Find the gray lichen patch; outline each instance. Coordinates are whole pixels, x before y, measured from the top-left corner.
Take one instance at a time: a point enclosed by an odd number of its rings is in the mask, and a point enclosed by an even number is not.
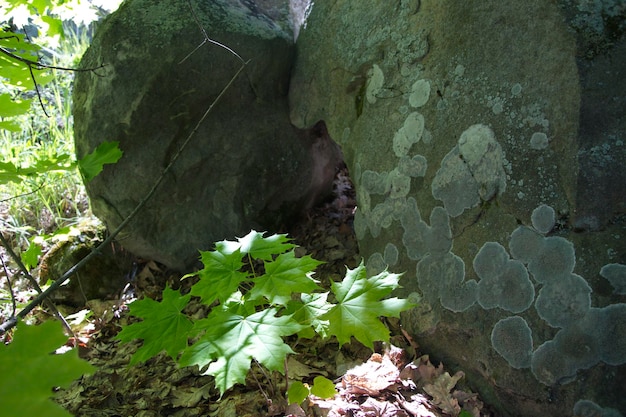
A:
[[[458,142],[460,156],[467,165],[470,172],[479,185],[479,192],[481,199],[487,201],[504,192],[506,188],[506,178],[503,166],[504,158],[500,144],[496,140],[493,131],[485,125],[478,124],[472,126],[463,132]]]
[[[386,264],[390,266],[393,266],[397,264],[399,256],[399,252],[397,246],[392,243],[389,242],[385,247],[383,255],[383,259]]]
[[[600,275],[609,281],[614,288],[614,293],[622,295],[626,294],[626,265],[621,264],[612,263],[603,266],[600,272]]]
[[[569,241],[561,237],[553,237],[544,238],[544,243],[541,251],[528,263],[528,269],[533,275],[536,281],[543,284],[548,284],[559,279],[560,277],[568,275],[573,272],[575,265],[575,253],[573,244]]]
[[[475,303],[476,287],[476,281],[464,281],[465,273],[465,266],[463,260],[455,254],[449,252],[444,255],[428,255],[421,260],[417,265],[416,272],[420,289],[427,300],[433,305],[439,302],[443,306],[451,311],[460,312],[465,311]]]
[[[457,285],[445,289],[445,291],[441,291],[440,296],[441,305],[445,308],[456,313],[464,312],[474,305],[476,301],[477,283],[475,280],[463,281]]]
[[[402,127],[394,134],[392,148],[397,157],[402,157],[407,155],[411,147],[421,139],[424,131],[425,123],[424,116],[417,112],[412,112],[406,118]]]
[[[367,170],[362,173],[361,178],[361,184],[364,191],[370,194],[379,194],[381,195],[385,193],[387,182],[387,172],[379,173],[371,170]]]
[[[368,80],[366,90],[366,98],[368,102],[372,104],[376,103],[378,94],[383,87],[384,83],[384,75],[381,69],[378,65],[374,64],[368,73]]]
[[[509,243],[509,247],[511,254],[514,258],[526,263],[527,263],[539,256],[539,254],[542,250],[545,243],[544,237],[531,228],[524,226],[519,226],[512,234]]]
[[[601,309],[604,317],[603,337],[602,342],[601,360],[610,365],[618,366],[626,363],[626,304],[613,304]]]
[[[368,276],[373,276],[378,274],[384,271],[387,267],[387,265],[381,254],[375,251],[368,259],[366,265],[367,272]]]
[[[428,101],[430,96],[431,88],[430,82],[424,79],[420,79],[413,84],[411,88],[411,93],[409,97],[409,104],[413,107],[421,107],[425,105]]]
[[[491,334],[491,343],[494,348],[513,368],[520,369],[530,367],[532,355],[533,345],[532,332],[526,321],[522,317],[516,316],[503,319],[496,323]]]
[[[540,290],[535,304],[535,308],[540,317],[552,327],[566,327],[571,324],[584,317],[590,309],[591,303],[590,295],[592,291],[586,280],[575,274],[569,274],[567,275],[562,275],[550,281]]]
[[[533,373],[539,381],[547,385],[552,385],[557,382],[562,383],[575,377],[577,371],[590,368],[601,362],[616,366],[626,363],[626,318],[626,304],[613,304],[603,308],[591,308],[584,317],[574,322],[567,327],[559,330],[554,339],[546,342],[537,348],[533,355],[531,364]]]
[[[529,142],[531,149],[536,150],[542,150],[547,148],[549,144],[549,140],[546,134],[542,132],[534,132],[531,137]]]
[[[504,192],[506,188],[506,176],[503,165],[504,158],[501,146],[496,140],[492,130],[486,126],[479,124],[472,126],[462,133],[457,145],[444,157],[432,183],[432,193],[433,197],[443,202],[446,209],[451,217],[458,217],[465,209],[477,206],[481,200],[488,201]]]
[[[515,313],[521,313],[530,307],[535,297],[534,287],[529,278],[529,274],[523,264],[517,260],[510,260],[505,248],[496,242],[486,242],[474,259],[473,264],[474,269],[479,277],[477,300],[481,307],[486,309],[499,308]]]
[[[398,169],[401,174],[407,175],[411,177],[422,177],[426,174],[427,166],[427,161],[425,157],[421,155],[416,155],[412,157],[405,156],[401,157],[398,164]]]
[[[578,369],[573,362],[559,351],[554,341],[551,340],[544,343],[537,348],[533,354],[531,361],[531,370],[536,379],[546,385],[551,386],[558,382],[563,383],[575,376]]]
[[[386,189],[389,193],[389,198],[395,199],[407,196],[410,190],[411,186],[411,179],[408,175],[404,174],[396,168],[390,172],[387,179],[388,181]]]
[[[544,204],[542,204],[533,211],[531,215],[531,221],[534,228],[539,232],[545,234],[549,232],[554,226],[556,221],[556,217],[555,212],[553,208]]]
[[[431,188],[433,197],[443,202],[445,208],[451,217],[457,217],[466,209],[477,206],[480,202],[479,187],[476,181],[472,176],[467,166],[461,159],[457,146],[450,151],[443,159],[434,179],[433,179]]]
[[[573,415],[577,417],[623,417],[621,413],[617,410],[613,408],[602,408],[597,404],[591,401],[587,400],[580,400],[576,402],[573,408]]]

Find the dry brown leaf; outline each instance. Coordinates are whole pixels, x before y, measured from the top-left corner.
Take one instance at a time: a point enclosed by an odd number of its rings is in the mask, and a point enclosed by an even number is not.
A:
[[[390,388],[398,383],[400,372],[387,355],[374,354],[367,362],[351,369],[344,375],[342,382],[344,389],[353,394],[366,394],[372,396],[379,396],[381,391]]]
[[[154,279],[154,276],[153,271],[158,272],[162,272],[155,262],[151,260],[147,262],[141,271],[137,275],[137,279],[144,280],[150,279]]]
[[[415,375],[414,380],[418,385],[422,387],[425,385],[433,383],[433,381],[443,373],[443,366],[441,363],[438,368],[434,366],[430,361],[428,355],[424,355],[417,359],[414,363],[417,367]]]
[[[454,388],[456,384],[464,375],[463,371],[459,371],[454,376],[450,376],[448,372],[445,372],[435,379],[434,383],[425,385],[423,389],[427,393],[433,398],[433,402],[445,412],[452,415],[458,415],[461,409],[457,399],[452,396],[451,392]]]

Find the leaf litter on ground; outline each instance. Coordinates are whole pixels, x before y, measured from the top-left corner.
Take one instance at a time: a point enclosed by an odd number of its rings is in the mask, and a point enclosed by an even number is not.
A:
[[[298,339],[294,347],[299,355],[288,357],[289,378],[311,383],[316,376],[336,377],[341,369],[349,369],[337,381],[338,396],[330,399],[309,397],[301,407],[293,404],[287,408],[283,390],[284,378],[275,373],[265,374],[256,369],[247,377],[245,386],[238,386],[219,400],[213,377],[202,376],[197,367],[179,367],[165,352],[133,367],[128,366],[132,356],[140,347],[139,343],[120,344],[115,338],[122,324],[130,321],[127,316],[116,313],[105,315],[96,314],[85,324],[90,328],[88,347],[81,350],[81,356],[97,368],[96,372],[72,383],[70,387],[61,390],[54,399],[76,416],[92,417],[126,415],[142,417],[171,416],[179,417],[196,416],[298,416],[329,415],[333,406],[342,415],[365,416],[436,416],[487,417],[491,415],[476,394],[448,386],[460,374],[449,375],[441,365],[435,367],[425,355],[409,363],[394,361],[390,352],[371,355],[371,351],[354,342],[341,347],[336,343],[322,342],[319,338],[307,340]],[[334,201],[314,210],[290,232],[300,246],[295,252],[327,262],[316,270],[325,288],[341,277],[345,267],[356,268],[360,260],[357,244],[350,224],[354,207],[354,196],[344,192]],[[140,269],[147,272],[134,282],[133,293],[154,296],[162,291],[166,285],[175,288],[181,284],[173,273],[148,260],[140,261]],[[324,314],[324,300],[310,299],[307,314]],[[185,311],[198,311],[197,316],[205,316],[203,304],[191,302]],[[127,307],[117,304],[115,311],[125,311]],[[337,177],[346,183],[347,171]],[[449,413],[456,410],[456,404],[463,408],[459,414]],[[426,385],[436,398],[427,393]],[[346,185],[337,187],[351,191]],[[260,388],[270,396],[264,395]]]
[[[336,383],[337,393],[333,398],[325,399],[310,395],[307,402],[301,407],[291,406],[290,413],[284,417],[304,417],[313,416],[336,417],[368,417],[372,416],[389,417],[439,417],[444,416],[479,417],[487,415],[483,411],[483,405],[475,394],[455,389],[458,381],[465,375],[460,371],[451,377],[442,366],[436,367],[430,362],[428,355],[424,355],[412,362],[406,364],[401,358],[406,357],[401,349],[389,344],[382,354],[374,353],[366,362],[347,371]]]

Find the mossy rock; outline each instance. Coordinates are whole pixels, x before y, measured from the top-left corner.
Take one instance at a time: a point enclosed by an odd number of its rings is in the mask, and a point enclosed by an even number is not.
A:
[[[70,278],[68,282],[50,296],[54,302],[78,307],[84,305],[88,300],[108,298],[119,292],[125,283],[124,263],[129,263],[121,256],[114,254],[110,246],[102,249],[101,253],[92,259],[74,275]],[[39,268],[39,280],[42,285],[59,278],[67,271],[94,250],[105,238],[106,230],[101,223],[94,221],[88,221],[73,227],[71,232],[52,246],[48,252],[42,257]]]

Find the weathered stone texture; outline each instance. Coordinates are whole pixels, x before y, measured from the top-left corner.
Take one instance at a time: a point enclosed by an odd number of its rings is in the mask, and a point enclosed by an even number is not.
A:
[[[105,66],[94,72],[78,72],[74,93],[76,150],[79,158],[92,151],[103,141],[118,141],[125,155],[117,164],[106,166],[104,172],[86,185],[94,212],[111,230],[116,228],[148,192],[186,139],[194,132],[194,136],[148,204],[120,235],[120,243],[137,255],[156,260],[176,269],[187,269],[198,259],[198,250],[207,250],[214,241],[246,233],[251,229],[276,229],[328,187],[327,171],[317,165],[335,163],[342,157],[322,129],[296,129],[289,122],[286,97],[294,52],[292,32],[273,22],[268,1],[260,9],[226,1],[194,2],[197,18],[213,40],[229,47],[249,63],[195,132],[196,125],[242,64],[241,60],[223,47],[208,42],[196,50],[203,40],[203,36],[186,1],[130,0],[103,22],[81,65],[85,68]]]
[[[358,207],[354,224],[361,251],[372,273],[386,267],[403,274],[403,295],[422,298],[420,307],[404,316],[403,322],[426,352],[466,372],[468,382],[505,416],[570,416],[578,400],[591,400],[604,407],[626,410],[620,388],[626,379],[626,348],[610,340],[626,337],[624,299],[598,272],[608,263],[626,264],[623,179],[625,156],[623,120],[623,61],[623,27],[616,29],[615,18],[626,14],[615,2],[480,0],[402,0],[390,2],[317,1],[297,43],[298,55],[289,95],[292,122],[302,127],[324,119],[331,134],[341,145],[356,188]],[[602,31],[589,42],[590,25],[579,25],[590,13],[612,29],[610,43]],[[507,337],[524,345],[513,351]],[[499,261],[487,255],[496,247]],[[591,3],[603,6],[590,11]],[[594,330],[587,323],[599,322]]]

